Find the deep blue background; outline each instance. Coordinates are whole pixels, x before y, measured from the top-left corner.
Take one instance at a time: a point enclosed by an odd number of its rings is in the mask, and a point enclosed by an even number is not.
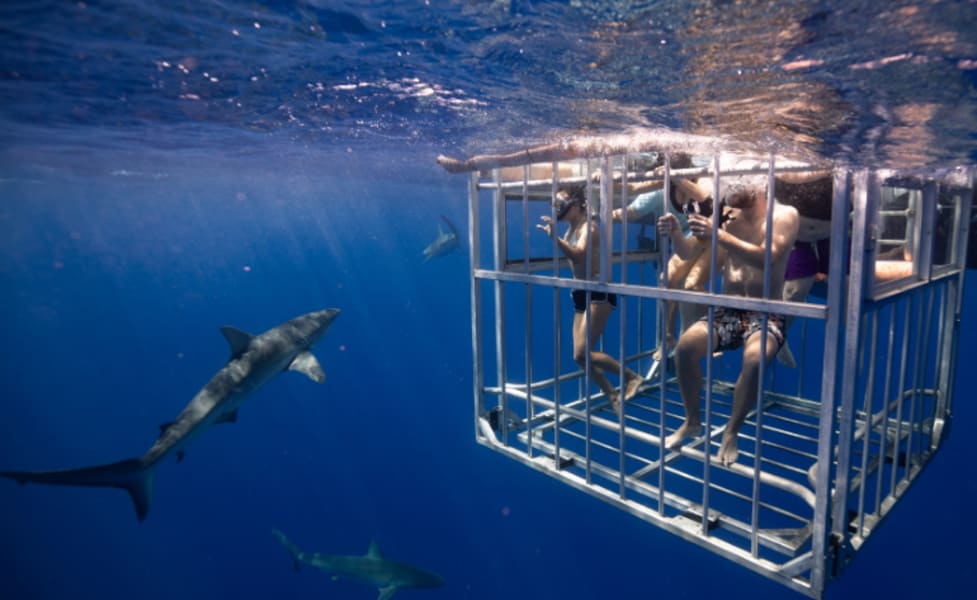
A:
[[[348,172],[346,177],[117,176],[43,180],[13,179],[0,182],[0,382],[0,468],[41,469],[97,464],[139,455],[227,358],[228,349],[217,328],[226,323],[257,333],[307,311],[334,306],[343,312],[315,351],[328,376],[322,387],[293,372],[276,379],[244,403],[238,423],[216,427],[194,442],[182,463],[167,462],[158,468],[153,503],[147,522],[137,523],[128,497],[120,491],[26,486],[0,480],[0,596],[7,598],[325,598],[375,598],[377,591],[308,570],[297,573],[269,530],[278,526],[304,550],[359,555],[374,538],[385,555],[441,573],[448,583],[440,590],[400,591],[404,598],[446,598],[801,597],[777,585],[478,446],[473,438],[468,262],[463,252],[422,264],[421,250],[436,234],[439,213],[466,224],[466,183],[460,176],[404,184]],[[964,311],[954,430],[936,459],[839,581],[830,586],[828,596],[956,597],[969,587],[977,528],[970,516],[977,485],[968,427],[977,417],[967,392],[974,381],[969,359],[977,350],[977,321]],[[972,307],[977,290],[971,276],[964,303]]]

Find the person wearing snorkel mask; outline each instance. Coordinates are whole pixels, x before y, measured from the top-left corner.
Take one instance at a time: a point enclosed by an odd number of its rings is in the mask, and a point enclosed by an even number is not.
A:
[[[672,238],[676,253],[684,257],[711,245],[714,235],[717,245],[717,265],[722,267],[723,294],[756,298],[764,297],[765,278],[769,283],[769,299],[782,299],[787,261],[799,230],[799,215],[794,207],[775,202],[771,216],[770,271],[765,273],[767,204],[762,186],[746,185],[727,189],[727,203],[737,214],[723,227],[714,229],[713,219],[696,214],[687,216],[692,237],[681,235],[678,219],[669,213],[659,219],[659,232]],[[706,316],[695,322],[680,336],[675,349],[676,372],[685,411],[684,423],[664,441],[664,448],[677,449],[688,438],[700,435],[702,426],[699,402],[703,383],[700,361],[710,351],[723,351],[743,347],[742,368],[734,388],[732,409],[716,460],[723,465],[733,464],[738,456],[738,433],[757,397],[760,360],[768,365],[784,343],[785,320],[782,315],[768,314],[765,349],[762,344],[764,313],[726,307],[716,307],[712,321]],[[767,356],[761,357],[762,347]]]
[[[620,420],[624,417],[620,394],[607,378],[607,373],[621,373],[621,364],[611,356],[595,349],[596,343],[605,330],[609,317],[617,304],[617,296],[612,293],[591,291],[588,306],[587,291],[575,288],[571,293],[574,305],[573,334],[573,360],[582,368],[586,368],[588,353],[590,366],[590,377],[610,401]],[[573,277],[582,280],[597,280],[599,276],[600,255],[599,228],[595,219],[588,219],[586,199],[583,186],[563,187],[557,193],[553,205],[556,210],[557,221],[566,223],[570,226],[563,238],[557,236],[556,225],[548,215],[541,216],[542,223],[536,227],[555,240],[560,250],[569,260]],[[624,367],[625,380],[621,386],[624,391],[624,401],[632,400],[642,382],[642,378],[634,371]],[[587,342],[588,325],[590,329],[589,349]]]
[[[669,200],[666,206],[662,189],[641,193],[624,209],[619,208],[612,211],[613,221],[623,221],[625,209],[628,223],[633,223],[669,212],[675,216],[684,235],[690,235],[687,220],[689,214],[698,214],[708,217],[712,215],[713,203],[710,188],[711,181],[707,179],[672,177],[670,186]],[[670,289],[683,289],[687,291],[703,291],[710,275],[709,254],[703,251],[706,246],[701,246],[688,258],[673,253],[668,262],[666,287]],[[665,326],[662,345],[653,353],[653,359],[659,361],[674,348],[677,316],[681,315],[681,333],[705,313],[703,305],[665,301]],[[680,169],[694,167],[691,155],[676,152],[671,158],[671,169]],[[653,187],[661,188],[662,182],[641,182],[628,186],[628,192],[633,193]]]

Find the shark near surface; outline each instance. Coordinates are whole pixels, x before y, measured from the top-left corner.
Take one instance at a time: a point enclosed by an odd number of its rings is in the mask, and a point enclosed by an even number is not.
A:
[[[231,349],[231,358],[194,397],[173,422],[162,424],[160,435],[152,446],[143,456],[103,465],[73,469],[42,471],[0,471],[0,476],[12,479],[22,484],[33,483],[70,486],[113,487],[126,490],[132,499],[139,521],[143,521],[148,513],[152,492],[154,469],[166,457],[174,453],[178,461],[182,459],[184,450],[193,438],[215,424],[236,421],[238,408],[249,395],[283,371],[292,370],[303,373],[317,383],[325,381],[324,371],[309,350],[323,335],[339,314],[339,309],[329,308],[297,317],[256,336],[229,326],[220,328]]]
[[[441,218],[450,231],[445,231],[440,222],[438,225],[438,236],[423,250],[424,264],[432,259],[446,255],[461,248],[460,240],[456,226],[442,214]]]
[[[303,563],[333,575],[333,579],[345,578],[375,586],[380,591],[377,600],[389,600],[401,588],[409,587],[418,588],[440,587],[445,581],[438,575],[408,564],[385,559],[382,555],[376,543],[371,541],[366,555],[332,555],[303,552],[278,529],[273,529],[272,533],[291,555],[296,572]]]

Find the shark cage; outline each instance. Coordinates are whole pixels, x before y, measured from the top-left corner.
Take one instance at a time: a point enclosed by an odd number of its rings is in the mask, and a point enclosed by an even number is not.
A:
[[[732,151],[710,140],[656,133],[645,137],[581,138],[504,155],[480,155],[464,161],[438,157],[446,171],[468,173],[475,438],[481,444],[810,597],[819,599],[940,448],[950,429],[958,329],[975,174],[973,167],[924,172],[863,170]],[[744,182],[755,186],[770,215],[776,203],[795,203],[801,218],[797,246],[822,244],[822,267],[804,297],[770,297],[770,233],[764,243],[766,283],[760,297],[723,295],[715,238],[705,250],[711,274],[698,290],[666,285],[673,244],[657,234],[655,222],[683,180],[710,192],[713,228],[719,227],[725,193]],[[758,391],[739,433],[739,457],[725,465],[715,455],[730,418],[743,351],[707,352],[703,360],[702,432],[671,448],[661,442],[681,425],[684,413],[673,357],[658,350],[666,333],[666,309],[671,302],[711,319],[721,306],[760,312],[766,332],[771,314],[785,316],[790,360],[760,362]],[[573,360],[571,292],[617,295],[617,306],[598,340],[584,319],[587,342],[620,360],[621,372],[605,374],[624,382],[627,371],[640,374],[641,382],[632,398],[618,405],[594,384],[589,355]],[[586,222],[600,233],[587,256],[599,266],[591,279],[574,279],[556,241],[537,228],[545,216],[557,222],[556,200],[562,187],[574,185],[587,196]],[[637,217],[613,209],[626,207],[641,188],[662,190],[659,210]]]

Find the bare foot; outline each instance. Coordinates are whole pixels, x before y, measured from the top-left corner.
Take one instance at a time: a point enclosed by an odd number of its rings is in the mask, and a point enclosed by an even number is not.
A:
[[[644,381],[638,374],[633,374],[628,380],[625,390],[624,397],[625,402],[632,400],[637,394],[641,385]]]
[[[436,162],[441,165],[444,169],[450,173],[455,173],[474,170],[468,161],[462,161],[448,157],[444,155],[440,155],[436,158]]]
[[[665,438],[665,448],[670,449],[676,449],[682,446],[685,439],[700,435],[701,431],[701,425],[689,425],[688,423],[684,423],[673,433]]]
[[[654,352],[652,356],[653,360],[658,361],[663,360],[665,354],[667,353],[670,355],[675,345],[675,341],[673,337],[666,337],[664,345],[664,352],[662,347],[660,347]]]
[[[729,466],[736,462],[738,455],[738,451],[737,436],[728,437],[724,434],[719,452],[716,456],[717,461],[724,466]]]

